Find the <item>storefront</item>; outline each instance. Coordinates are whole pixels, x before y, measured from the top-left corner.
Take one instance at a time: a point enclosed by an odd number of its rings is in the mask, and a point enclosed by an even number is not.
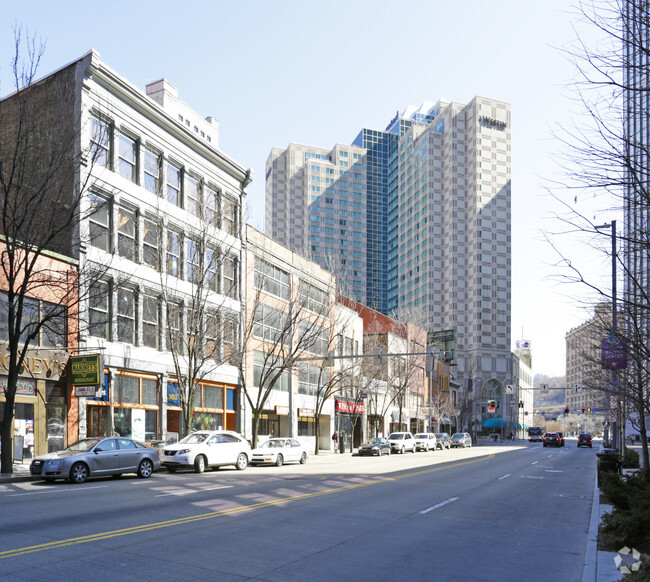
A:
[[[335,400],[335,407],[336,412],[335,421],[335,429],[338,435],[338,439],[339,447],[342,439],[345,444],[346,449],[349,449],[351,438],[353,447],[359,447],[363,440],[363,426],[362,417],[365,410],[365,406],[363,402],[352,402],[340,400]]]
[[[194,396],[194,404],[192,420],[190,431],[203,430],[237,430],[238,423],[237,396],[237,387],[230,384],[203,381],[197,386]],[[167,381],[167,442],[174,441],[182,431],[182,399],[180,387],[176,380]]]
[[[63,351],[36,349],[29,351],[23,367],[24,373],[18,380],[14,405],[13,434],[13,461],[25,461],[39,455],[58,450],[77,440],[79,434],[75,426],[70,426],[76,422],[78,410],[76,400],[70,398],[66,377],[61,375],[65,367],[68,355]],[[8,381],[7,376],[0,375],[0,416],[4,407],[4,395]],[[7,372],[5,356],[1,361],[0,372]]]

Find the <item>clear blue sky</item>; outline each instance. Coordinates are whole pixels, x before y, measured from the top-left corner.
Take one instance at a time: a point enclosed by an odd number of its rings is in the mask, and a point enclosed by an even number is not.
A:
[[[512,111],[513,341],[522,337],[532,341],[534,373],[564,375],[564,333],[588,317],[576,297],[581,290],[553,282],[555,257],[540,234],[555,227],[549,217],[553,205],[541,184],[556,171],[548,156],[558,148],[550,129],[567,121],[571,105],[563,94],[575,72],[558,50],[574,39],[571,1],[473,0],[404,0],[256,1],[139,2],[118,0],[106,3],[32,0],[5,4],[0,17],[0,95],[11,92],[10,62],[13,52],[13,25],[18,24],[47,43],[40,71],[42,76],[96,48],[107,65],[144,91],[145,83],[165,77],[178,88],[180,98],[203,116],[212,116],[220,122],[220,149],[254,172],[255,179],[249,188],[249,224],[264,230],[264,165],[270,149],[294,142],[329,148],[336,143],[350,143],[362,127],[383,128],[399,108],[441,98],[467,103],[475,94],[510,102]],[[603,257],[594,267],[608,274]]]

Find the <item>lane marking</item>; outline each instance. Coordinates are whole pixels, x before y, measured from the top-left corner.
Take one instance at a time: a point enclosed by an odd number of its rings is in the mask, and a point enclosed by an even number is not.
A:
[[[428,508],[420,512],[420,514],[425,514],[429,512],[442,507],[459,499],[458,497],[452,497],[442,502]]]
[[[532,465],[536,465],[539,461],[535,461],[531,463]]]
[[[498,480],[502,480],[512,475],[510,474],[505,474],[507,475],[503,475],[503,476],[498,478]]]
[[[216,486],[203,489],[194,489],[186,490],[164,494],[155,495],[155,497],[174,496],[181,496],[188,495],[194,493],[223,489],[232,488],[233,486],[222,485],[224,486]]]
[[[280,505],[295,501],[308,499],[357,489],[378,484],[385,483],[453,468],[493,459],[496,453],[490,453],[485,456],[455,463],[446,466],[423,470],[396,476],[354,484],[296,496],[281,498],[274,500],[212,512],[121,529],[103,532],[41,544],[0,552],[0,559],[4,559],[42,551],[50,550],[80,544],[103,540],[126,535],[130,535],[170,527],[193,523],[215,518],[247,512],[257,509]]]
[[[524,475],[520,476],[523,478],[534,479],[544,479],[542,478],[544,477],[540,476]]]
[[[80,488],[78,486],[74,486],[70,488],[64,489],[54,489],[47,491],[42,491],[25,493],[13,494],[9,494],[5,496],[7,497],[24,496],[45,494],[54,493],[65,493],[74,491],[96,489],[102,488],[106,488],[109,486],[106,485],[102,486],[96,486]]]
[[[549,469],[544,472],[551,473],[560,473],[564,472],[561,470],[557,470]]]

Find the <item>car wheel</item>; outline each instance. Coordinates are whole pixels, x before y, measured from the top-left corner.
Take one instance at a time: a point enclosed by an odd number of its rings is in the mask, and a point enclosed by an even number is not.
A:
[[[143,459],[140,464],[138,468],[138,477],[143,478],[148,478],[152,475],[153,471],[153,462],[149,459]]]
[[[89,475],[89,471],[88,466],[81,462],[78,462],[73,465],[70,470],[69,478],[70,482],[76,484],[80,484],[84,483],[87,479]]]
[[[202,473],[205,471],[206,465],[206,460],[204,456],[203,455],[199,455],[195,458],[194,465],[194,469],[196,473]]]
[[[306,452],[303,452],[300,458],[300,464],[305,464],[307,460],[307,456]]]
[[[168,466],[166,467],[169,473],[175,473],[177,471],[177,467],[173,466]]]
[[[400,454],[404,454],[405,452],[405,448],[403,445],[400,450]]]
[[[242,453],[240,453],[237,459],[236,465],[235,465],[237,470],[245,470],[248,465],[248,458],[246,454]]]
[[[283,464],[283,458],[282,454],[278,454],[275,465],[279,467],[281,467]]]

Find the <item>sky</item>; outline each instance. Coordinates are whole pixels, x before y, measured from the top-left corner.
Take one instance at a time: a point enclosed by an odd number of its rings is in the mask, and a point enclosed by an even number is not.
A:
[[[464,103],[479,95],[511,103],[512,120],[512,338],[531,341],[534,374],[565,375],[565,333],[589,318],[588,304],[593,301],[583,287],[562,281],[558,257],[546,238],[567,228],[554,217],[563,208],[547,189],[562,177],[554,157],[561,148],[556,136],[579,115],[579,109],[569,97],[576,71],[563,52],[576,39],[577,18],[571,0],[524,2],[520,0],[331,0],[322,3],[299,0],[218,0],[138,2],[117,0],[107,3],[32,0],[5,5],[0,16],[0,96],[12,92],[11,60],[15,52],[14,29],[21,26],[24,36],[34,36],[46,45],[38,76],[43,76],[81,57],[93,47],[106,65],[144,91],[146,84],[164,77],[178,89],[180,99],[204,117],[213,116],[220,124],[219,148],[254,173],[254,180],[248,188],[248,219],[250,225],[264,231],[264,168],[270,149],[296,143],[326,148],[351,143],[361,128],[383,129],[398,110],[441,98]],[[606,287],[610,267],[605,253],[594,253],[570,233],[555,239],[575,265],[588,271]],[[570,201],[575,194],[558,189],[554,195]]]

